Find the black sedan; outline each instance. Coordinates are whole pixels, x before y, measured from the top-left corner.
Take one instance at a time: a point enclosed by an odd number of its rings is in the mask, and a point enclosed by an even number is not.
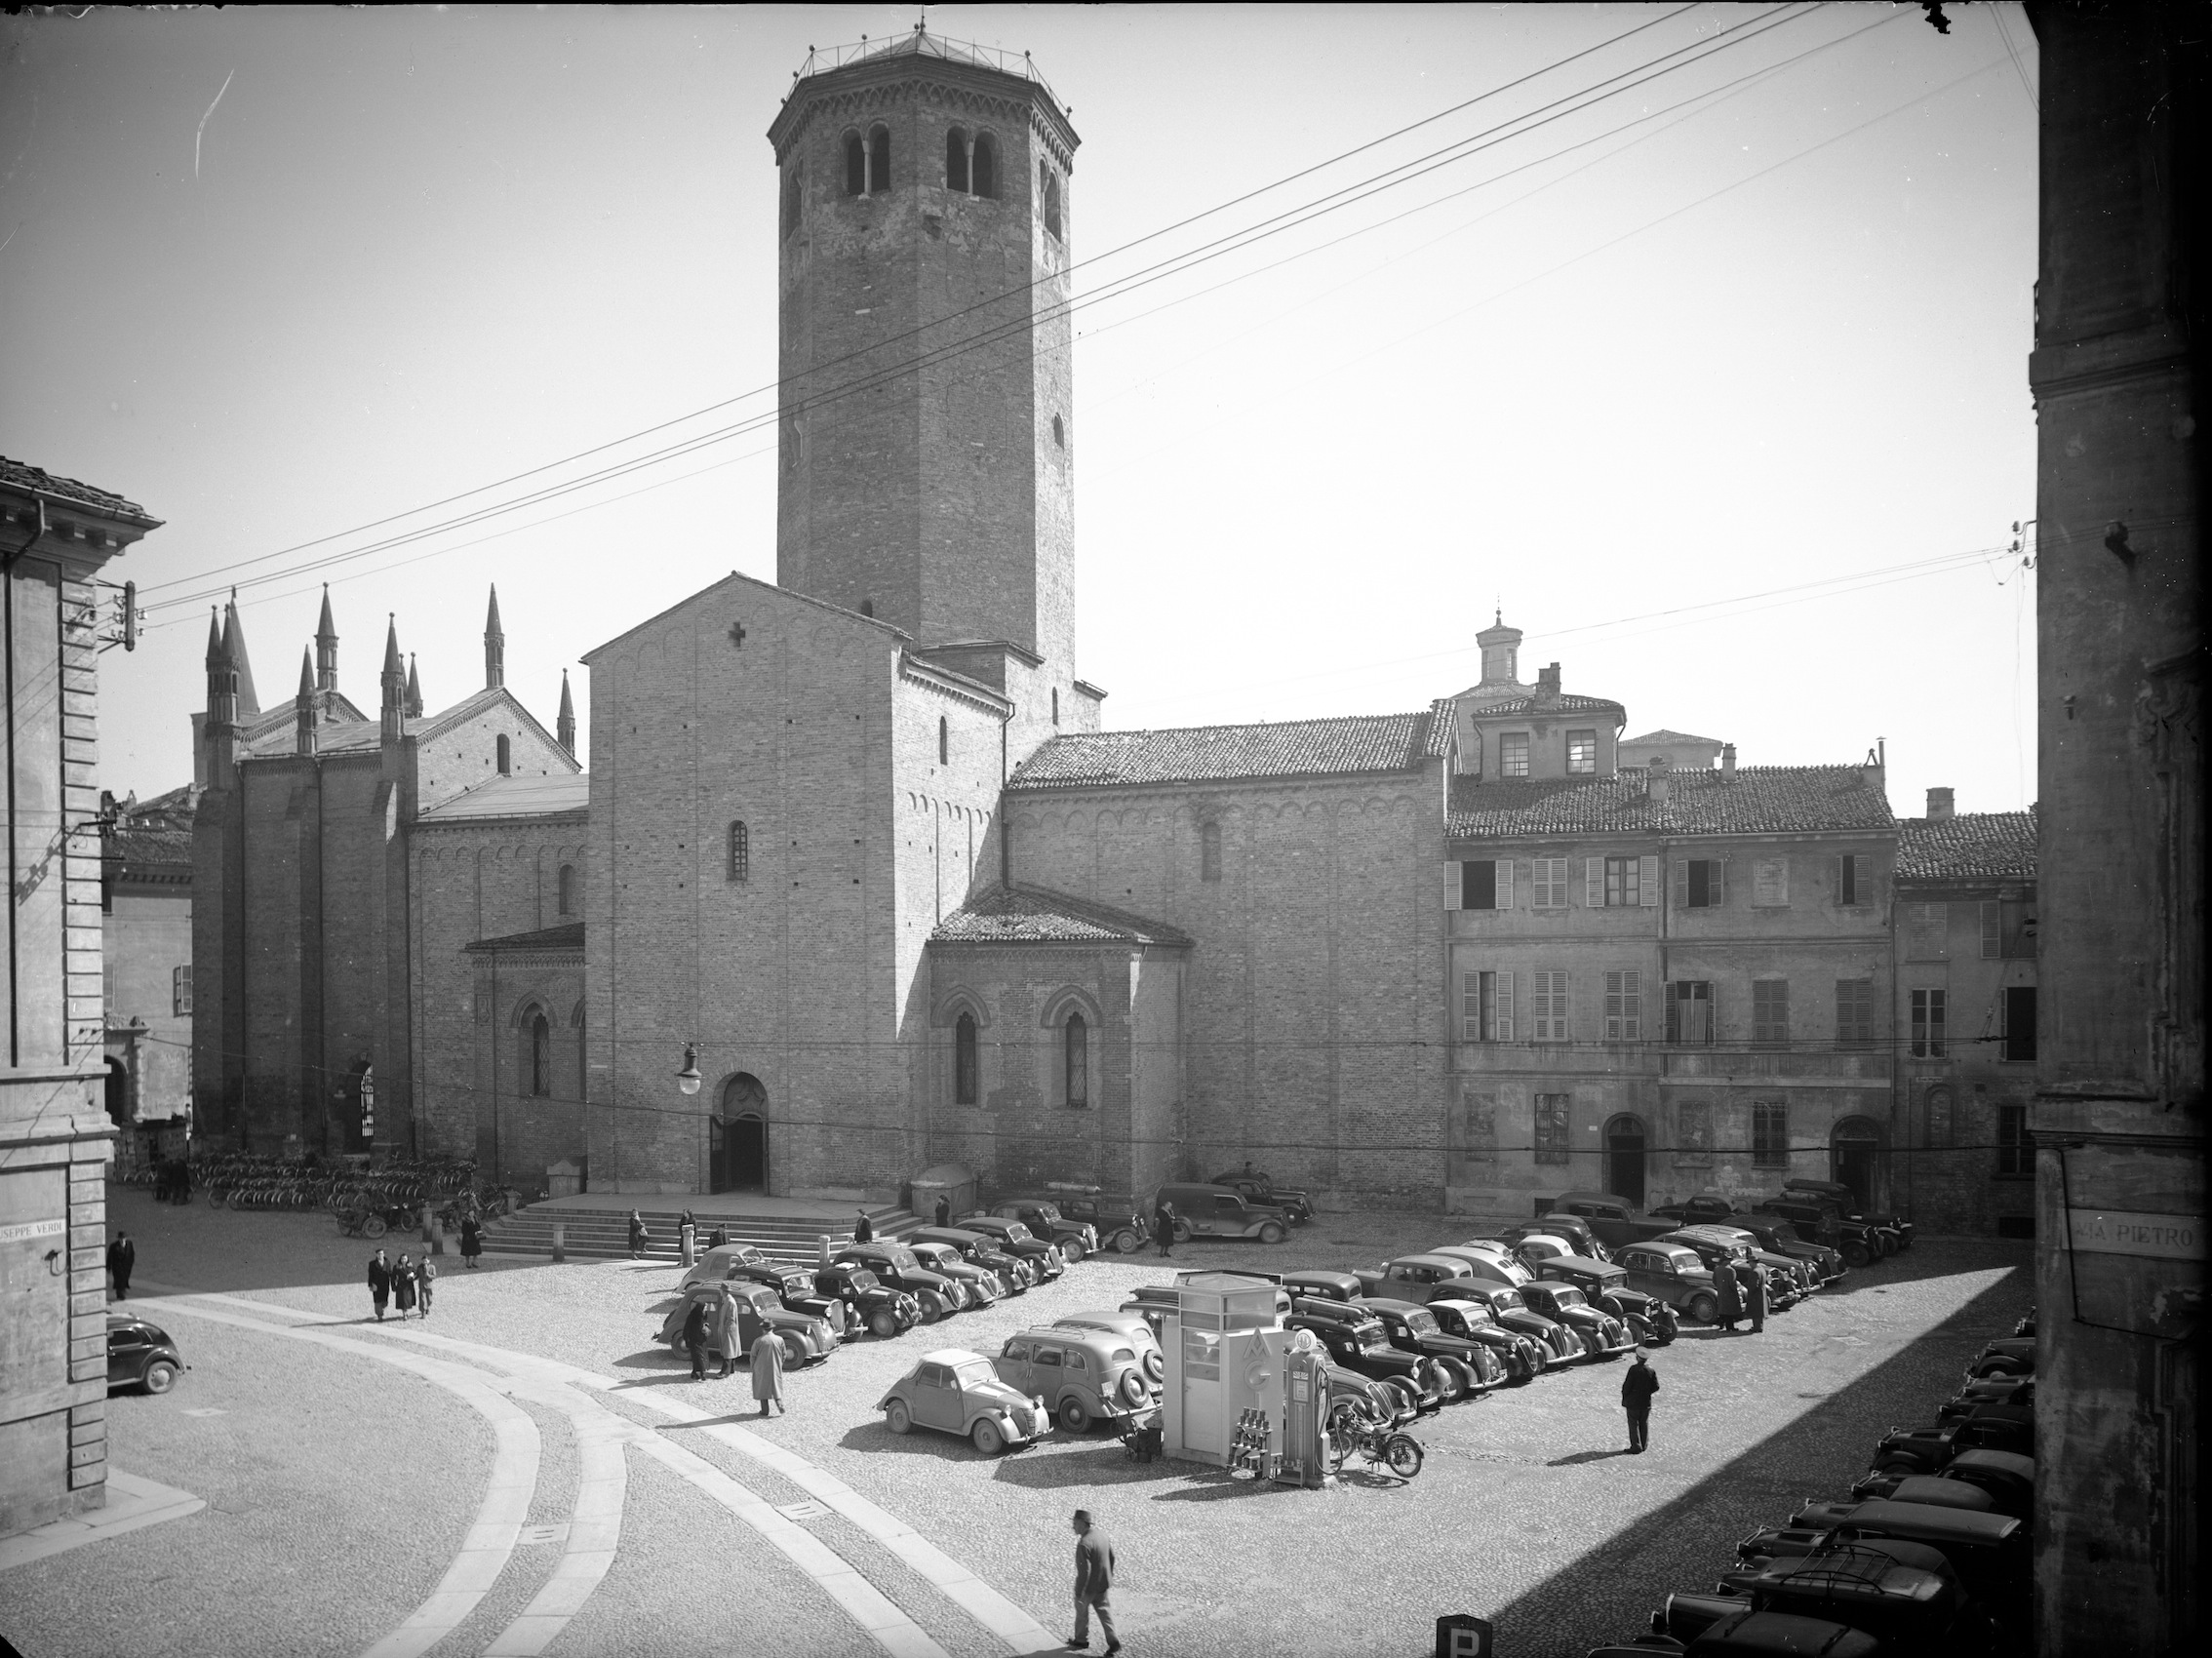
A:
[[[142,1319],[111,1313],[107,1316],[108,1388],[141,1387],[149,1394],[166,1394],[174,1385],[179,1371],[186,1366],[176,1344],[166,1332]]]

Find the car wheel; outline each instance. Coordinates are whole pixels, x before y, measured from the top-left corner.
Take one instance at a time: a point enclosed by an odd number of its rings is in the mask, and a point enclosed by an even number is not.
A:
[[[1401,1417],[1418,1411],[1420,1401],[1420,1392],[1414,1385],[1401,1377],[1393,1376],[1382,1379],[1381,1385],[1391,1393],[1398,1404],[1398,1413]]]
[[[1278,1223],[1271,1221],[1263,1224],[1258,1235],[1259,1241],[1267,1245],[1281,1244],[1286,1236],[1285,1230]]]
[[[809,1362],[810,1355],[806,1341],[795,1332],[787,1330],[781,1333],[780,1338],[785,1350],[787,1364],[793,1368],[801,1367]]]
[[[1147,1376],[1156,1384],[1163,1382],[1165,1373],[1164,1356],[1158,1348],[1146,1350],[1143,1361],[1143,1367]]]
[[[889,1339],[901,1333],[896,1316],[887,1309],[879,1309],[870,1315],[868,1322],[870,1330],[879,1338]]]
[[[1841,1252],[1846,1265],[1851,1268],[1864,1269],[1871,1265],[1873,1257],[1863,1244],[1851,1244],[1843,1246]]]
[[[1065,1259],[1072,1265],[1084,1259],[1086,1253],[1086,1247],[1082,1241],[1072,1237],[1060,1242],[1059,1246]]]
[[[1459,1402],[1469,1397],[1475,1390],[1478,1379],[1470,1369],[1451,1360],[1439,1360],[1437,1363],[1439,1385],[1443,1401],[1449,1403]]]
[[[148,1365],[141,1379],[145,1392],[155,1395],[167,1394],[174,1387],[177,1376],[177,1365],[165,1360],[156,1360]]]
[[[1118,1253],[1128,1254],[1137,1252],[1142,1247],[1142,1239],[1132,1228],[1125,1228],[1114,1234],[1113,1246]]]
[[[363,1236],[373,1240],[385,1237],[389,1229],[387,1223],[381,1215],[372,1213],[366,1217],[362,1227]]]
[[[895,1399],[889,1401],[885,1407],[887,1425],[893,1434],[904,1435],[911,1431],[912,1423],[911,1411],[905,1401]]]
[[[1150,1395],[1144,1376],[1134,1369],[1125,1373],[1119,1386],[1121,1401],[1131,1409],[1140,1408],[1148,1402]]]
[[[970,1436],[976,1450],[987,1456],[997,1455],[1005,1449],[1006,1440],[998,1426],[991,1418],[985,1417],[975,1421]]]
[[[1173,1243],[1179,1244],[1188,1243],[1193,1235],[1187,1222],[1179,1219],[1174,1223],[1173,1234]]]
[[[1713,1323],[1718,1321],[1718,1302],[1716,1297],[1702,1294],[1694,1297],[1687,1310],[1691,1318],[1700,1322]]]
[[[933,1324],[948,1316],[950,1310],[939,1296],[933,1291],[924,1291],[918,1298],[921,1309],[921,1322],[928,1324]]]
[[[1083,1434],[1088,1432],[1093,1424],[1091,1412],[1082,1399],[1072,1394],[1062,1399],[1056,1413],[1059,1424],[1071,1434]]]

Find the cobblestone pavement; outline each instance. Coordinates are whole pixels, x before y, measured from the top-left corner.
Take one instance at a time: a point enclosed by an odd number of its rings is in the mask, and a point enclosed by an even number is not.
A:
[[[678,1272],[626,1261],[561,1265],[492,1256],[477,1273],[445,1255],[434,1317],[400,1327],[367,1322],[366,1247],[317,1217],[157,1207],[138,1192],[110,1191],[111,1215],[140,1245],[135,1302],[178,1339],[194,1367],[166,1398],[116,1395],[110,1408],[114,1464],[208,1499],[205,1511],[0,1574],[0,1629],[30,1658],[140,1653],[467,1654],[1003,1653],[1039,1649],[1067,1632],[1071,1509],[1088,1506],[1118,1544],[1117,1619],[1132,1656],[1426,1652],[1439,1613],[1466,1610],[1496,1619],[1504,1658],[1571,1653],[1634,1633],[1668,1591],[1708,1585],[1742,1534],[1856,1477],[1882,1429],[1929,1420],[1980,1340],[2017,1318],[2030,1296],[2025,1244],[1930,1241],[1771,1321],[1760,1338],[1694,1332],[1654,1358],[1663,1380],[1648,1456],[1626,1458],[1616,1364],[1576,1367],[1423,1422],[1428,1467],[1409,1484],[1354,1475],[1336,1489],[1309,1493],[1175,1463],[1137,1465],[1104,1433],[987,1460],[946,1435],[889,1436],[873,1404],[925,1348],[962,1344],[989,1354],[1012,1330],[1123,1297],[1186,1266],[1352,1266],[1472,1232],[1473,1222],[1432,1215],[1323,1216],[1282,1247],[1213,1244],[1080,1262],[1057,1284],[886,1344],[866,1339],[787,1379],[788,1416],[760,1421],[744,1375],[692,1385],[684,1362],[651,1344]],[[528,1490],[514,1446],[535,1441]]]

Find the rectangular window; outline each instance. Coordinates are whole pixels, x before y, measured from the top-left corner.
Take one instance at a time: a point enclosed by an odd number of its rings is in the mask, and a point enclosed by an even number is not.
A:
[[[1218,883],[1221,879],[1221,831],[1218,823],[1208,822],[1201,826],[1201,878],[1204,883]]]
[[[1534,1162],[1540,1165],[1563,1165],[1569,1162],[1569,1117],[1571,1096],[1562,1092],[1534,1095],[1533,1127]]]
[[[1789,989],[1787,979],[1759,979],[1753,983],[1753,1040],[1756,1045],[1776,1046],[1786,1046],[1789,1040]]]
[[[1499,737],[1500,776],[1522,777],[1529,775],[1529,736],[1525,733],[1504,733]]]
[[[1910,994],[1911,1025],[1910,1047],[1911,1056],[1916,1058],[1945,1058],[1946,991],[1942,989],[1915,989]]]
[[[1595,730],[1570,730],[1566,734],[1566,770],[1569,774],[1595,774],[1597,768],[1597,733]]]
[[[1513,975],[1511,971],[1483,971],[1463,973],[1463,1040],[1470,1042],[1512,1042]]]
[[[2009,986],[2004,989],[2004,1018],[2002,1059],[2012,1062],[2033,1062],[2036,1057],[2037,993],[2034,986]]]
[[[1711,981],[1678,981],[1668,987],[1667,1007],[1667,1042],[1682,1046],[1711,1046],[1716,1039],[1715,1006]]]
[[[1682,908],[1719,907],[1724,901],[1722,861],[1718,859],[1689,859],[1678,864],[1678,901]]]
[[[1604,903],[1607,907],[1635,906],[1640,903],[1639,881],[1640,859],[1634,857],[1606,857],[1604,861]]]
[[[1604,1036],[1606,1041],[1625,1042],[1640,1042],[1640,970],[1608,970],[1604,975]]]
[[[1564,908],[1567,903],[1567,859],[1563,858],[1538,858],[1531,860],[1533,891],[1531,906],[1538,908]]]
[[[193,984],[193,967],[189,964],[173,968],[173,1016],[189,1016],[192,1011]]]
[[[2027,1131],[2027,1107],[2020,1105],[1998,1105],[1996,1115],[1996,1159],[1995,1173],[2000,1177],[2028,1177],[2034,1174],[2034,1148]]]
[[[1840,1047],[1863,1047],[1872,1046],[1876,1040],[1874,981],[1869,977],[1836,980],[1837,1042]]]
[[[1873,901],[1868,880],[1870,859],[1864,854],[1846,853],[1837,857],[1837,903],[1840,906],[1857,906]]]
[[[1789,860],[1785,857],[1770,857],[1754,860],[1754,891],[1753,902],[1755,906],[1784,907],[1789,905]]]
[[[1947,958],[1948,905],[1942,902],[1910,904],[1905,906],[1906,941],[1906,957],[1910,960],[1942,960]]]
[[[1533,974],[1531,1040],[1538,1042],[1564,1042],[1568,1040],[1568,975],[1565,971],[1540,970]]]
[[[1466,860],[1460,864],[1461,880],[1460,908],[1468,910],[1489,910],[1498,908],[1498,863],[1494,860]]]
[[[1980,953],[1982,960],[1998,959],[2002,954],[2002,907],[1999,900],[1982,900],[1979,905],[1980,934]]]
[[[1787,1166],[1789,1160],[1789,1143],[1787,1103],[1779,1101],[1754,1101],[1753,1106],[1753,1164],[1758,1166]]]

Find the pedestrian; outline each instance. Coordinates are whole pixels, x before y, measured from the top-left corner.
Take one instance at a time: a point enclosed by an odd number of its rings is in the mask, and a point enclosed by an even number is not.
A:
[[[403,1319],[416,1307],[418,1279],[410,1255],[403,1252],[392,1272],[392,1288],[395,1311]]]
[[[949,1227],[952,1209],[948,1194],[940,1192],[936,1200],[934,1210],[935,1225],[940,1228]]]
[[[1154,1220],[1154,1235],[1160,1256],[1168,1258],[1174,1232],[1174,1211],[1172,1204],[1164,1200],[1156,1205]]]
[[[1075,1510],[1072,1524],[1076,1534],[1075,1631],[1067,1644],[1070,1649],[1086,1650],[1089,1644],[1088,1624],[1093,1611],[1108,1645],[1103,1649],[1108,1656],[1121,1650],[1109,1601],[1115,1559],[1111,1539],[1094,1525],[1088,1510]]]
[[[460,1223],[460,1250],[466,1267],[472,1270],[477,1268],[482,1250],[482,1228],[473,1213],[465,1213]]]
[[[1723,1330],[1734,1334],[1737,1322],[1744,1317],[1740,1284],[1729,1263],[1721,1262],[1712,1271],[1718,1301],[1716,1322]]]
[[[433,1260],[425,1254],[416,1271],[416,1279],[420,1317],[425,1320],[429,1317],[437,1272]]]
[[[1767,1302],[1766,1289],[1763,1271],[1756,1262],[1746,1261],[1738,1264],[1736,1269],[1743,1289],[1745,1306],[1750,1320],[1753,1333],[1762,1333]]]
[[[857,1244],[868,1244],[873,1242],[873,1224],[865,1208],[858,1210],[851,1240]]]
[[[693,1298],[682,1329],[681,1339],[690,1356],[691,1367],[690,1378],[695,1382],[705,1380],[704,1355],[709,1329],[709,1320],[703,1300]]]
[[[369,1262],[367,1277],[368,1287],[373,1298],[375,1319],[381,1322],[385,1315],[386,1307],[392,1289],[392,1271],[383,1248],[377,1248]]]
[[[648,1244],[649,1235],[640,1211],[633,1209],[628,1218],[629,1251],[631,1258],[639,1259]]]
[[[710,1346],[720,1354],[719,1378],[728,1378],[735,1364],[740,1334],[738,1307],[735,1293],[725,1284],[717,1292]]]
[[[173,1190],[173,1201],[178,1204],[188,1204],[190,1199],[191,1179],[188,1160],[180,1157],[175,1161],[175,1184]]]
[[[136,1247],[126,1233],[118,1233],[107,1249],[106,1264],[113,1281],[114,1296],[117,1300],[126,1299],[131,1276],[135,1265]]]
[[[728,1229],[719,1223],[709,1237],[708,1242],[709,1249],[724,1247],[729,1244]]]
[[[784,1350],[781,1340],[773,1331],[765,1326],[748,1351],[752,1393],[759,1404],[761,1415],[779,1414],[783,1412],[783,1387]]]
[[[1634,1362],[1622,1377],[1621,1401],[1628,1420],[1631,1454],[1641,1454],[1647,1448],[1650,1401],[1661,1386],[1656,1372],[1649,1367],[1647,1349],[1639,1344],[1634,1351]]]

